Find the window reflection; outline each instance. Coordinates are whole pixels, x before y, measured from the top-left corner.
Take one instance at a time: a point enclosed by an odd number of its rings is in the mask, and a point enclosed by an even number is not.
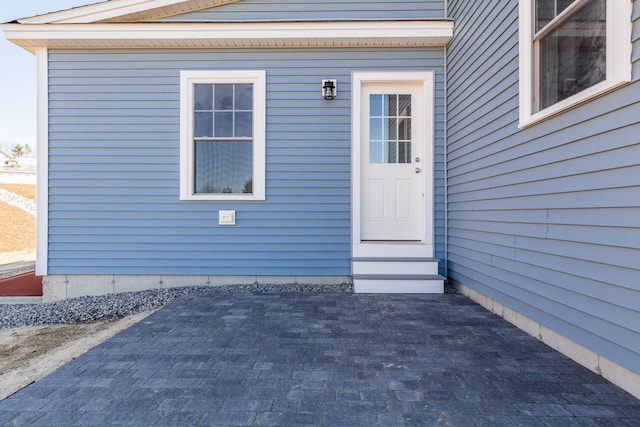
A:
[[[568,19],[561,23],[552,31],[541,38],[539,42],[540,62],[539,66],[540,92],[540,102],[539,109],[543,109],[586,89],[606,79],[606,0],[593,0]]]

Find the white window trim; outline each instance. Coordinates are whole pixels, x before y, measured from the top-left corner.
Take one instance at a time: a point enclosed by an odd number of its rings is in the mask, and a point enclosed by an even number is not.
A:
[[[519,4],[519,85],[520,92],[519,119],[519,127],[524,128],[556,115],[599,96],[631,81],[632,64],[631,59],[632,2],[628,0],[607,0],[607,18],[606,41],[607,47],[606,70],[607,76],[606,80],[546,108],[538,112],[533,112],[533,104],[535,87],[535,65],[533,44],[535,12],[535,0],[521,0]]]
[[[266,130],[265,122],[266,118],[266,72],[262,70],[231,70],[219,71],[203,70],[201,71],[181,71],[180,78],[180,200],[203,201],[260,201],[265,200],[265,164],[266,156],[265,152],[266,142],[265,136]],[[216,84],[249,83],[254,85],[253,108],[253,194],[194,194],[194,172],[193,115],[193,88],[195,83]]]

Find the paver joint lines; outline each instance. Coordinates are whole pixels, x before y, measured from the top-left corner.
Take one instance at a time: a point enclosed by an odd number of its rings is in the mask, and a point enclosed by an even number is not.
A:
[[[454,294],[438,295],[358,295],[347,293],[207,292],[183,297],[43,379],[0,402],[0,425],[168,425],[361,426],[487,425],[599,425],[640,426],[640,402],[597,375],[580,366],[462,296]]]

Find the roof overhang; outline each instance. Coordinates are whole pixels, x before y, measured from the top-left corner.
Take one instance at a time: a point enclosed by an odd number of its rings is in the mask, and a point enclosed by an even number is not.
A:
[[[76,49],[101,48],[325,48],[374,47],[426,47],[447,46],[453,35],[453,22],[449,20],[425,20],[421,21],[353,21],[319,22],[177,23],[104,23],[82,24],[4,24],[2,28],[7,39],[33,53],[38,47]]]

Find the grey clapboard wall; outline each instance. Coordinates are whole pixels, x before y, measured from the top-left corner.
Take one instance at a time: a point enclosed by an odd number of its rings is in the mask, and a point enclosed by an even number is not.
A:
[[[437,214],[438,252],[444,254],[444,52],[442,48],[420,49],[402,49],[166,50],[51,50],[49,57],[49,274],[189,274],[232,275],[350,275],[351,243],[351,72],[369,70],[435,70],[436,76]],[[247,203],[179,201],[179,71],[206,69],[265,69],[267,76],[267,163],[266,202]],[[337,78],[339,95],[335,101],[323,101],[319,93],[322,78]],[[237,209],[237,226],[218,227],[217,210]]]
[[[429,0],[379,1],[357,0],[346,1],[336,0],[244,0],[236,3],[156,20],[160,21],[189,22],[252,21],[274,21],[291,20],[295,21],[314,20],[326,20],[403,19],[435,19],[444,17],[444,0]]]
[[[449,276],[622,365],[640,374],[640,161],[640,26],[638,1],[633,4],[633,83],[552,118],[522,130],[518,128],[518,1],[482,2],[451,0],[448,11],[456,23],[454,38],[448,50],[447,158],[448,162],[448,242]]]

